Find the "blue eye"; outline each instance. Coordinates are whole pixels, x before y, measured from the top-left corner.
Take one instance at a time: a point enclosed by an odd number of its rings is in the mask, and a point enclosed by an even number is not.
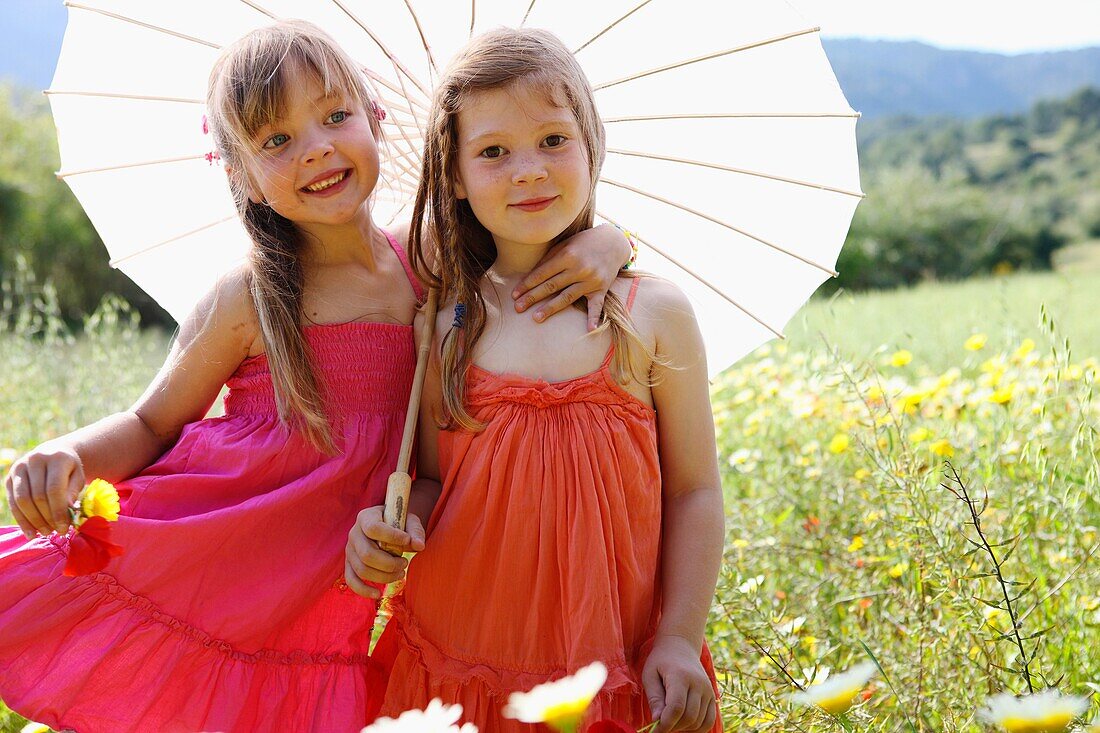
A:
[[[289,138],[287,135],[280,133],[272,136],[264,143],[263,147],[266,149],[274,149],[284,144]]]
[[[338,124],[346,120],[350,115],[346,110],[339,110],[334,112],[329,116],[329,120],[334,123]]]
[[[504,149],[500,146],[490,146],[482,151],[480,154],[483,158],[494,159],[501,157],[504,153]]]

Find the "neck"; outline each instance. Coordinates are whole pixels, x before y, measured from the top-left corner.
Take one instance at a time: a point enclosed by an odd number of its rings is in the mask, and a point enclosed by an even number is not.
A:
[[[507,281],[520,279],[536,267],[553,245],[549,242],[542,244],[519,244],[500,239],[494,236],[498,255],[489,271],[498,278]]]
[[[373,243],[383,241],[384,236],[379,228],[374,224],[368,207],[365,203],[358,214],[352,221],[338,225],[326,225],[310,224],[298,225],[304,236],[304,244],[303,261],[313,266],[338,266],[358,263],[373,269],[375,260],[373,252]]]

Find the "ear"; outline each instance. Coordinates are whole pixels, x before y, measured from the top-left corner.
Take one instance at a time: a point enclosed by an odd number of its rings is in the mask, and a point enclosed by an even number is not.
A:
[[[227,164],[224,167],[227,175],[232,183],[239,177],[243,177],[242,183],[246,191],[249,200],[253,203],[259,204],[264,203],[265,199],[256,186],[247,172],[239,171]]]
[[[457,199],[463,200],[468,198],[466,190],[462,182],[460,174],[457,171],[454,176],[453,188]]]

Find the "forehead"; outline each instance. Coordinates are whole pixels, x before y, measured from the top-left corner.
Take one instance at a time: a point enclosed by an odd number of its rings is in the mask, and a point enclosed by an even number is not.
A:
[[[457,121],[460,140],[469,139],[491,133],[504,133],[510,130],[520,130],[556,124],[577,124],[572,110],[557,103],[550,91],[531,84],[517,84],[506,87],[468,92],[459,110]]]

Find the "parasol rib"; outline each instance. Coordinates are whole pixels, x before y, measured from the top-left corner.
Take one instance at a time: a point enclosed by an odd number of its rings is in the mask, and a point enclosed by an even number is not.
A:
[[[815,183],[770,174],[757,171],[726,166],[714,163],[641,152],[608,148],[606,153],[650,159],[708,168],[733,173],[757,177],[805,187],[854,197],[862,199],[867,196],[862,192],[856,192]]]
[[[429,45],[417,15],[411,4],[411,0],[405,0],[405,4],[413,20],[421,39],[424,48],[428,58],[431,69],[438,76],[438,69]]]
[[[768,45],[819,32],[820,27],[816,27],[798,31],[705,55],[644,71],[616,80],[593,86],[593,91],[600,91],[604,89],[648,76],[679,68],[701,62]]]
[[[220,45],[202,39],[148,23],[126,16],[101,9],[76,3],[66,0],[64,4],[70,8],[93,12],[113,19],[122,21],[192,42],[207,46],[214,49],[221,49]]]
[[[653,0],[644,0],[641,3],[602,30],[579,47],[573,51],[574,55],[578,53],[597,40],[627,18],[635,13],[651,2]]]
[[[468,37],[472,38],[475,25],[476,13],[476,0],[471,0],[470,27],[469,25]]]
[[[241,0],[241,2],[272,19],[278,21],[280,18],[273,13],[263,8],[252,0]]]
[[[626,184],[602,177],[598,181],[621,188],[692,214],[736,232],[742,235],[823,271],[833,277],[837,277],[839,273],[834,270],[788,250],[782,247],[709,215],[652,193],[647,192]]]
[[[529,4],[519,25],[521,28],[524,27],[535,4],[536,0],[531,0],[530,4]]]
[[[161,96],[128,94],[103,92],[79,91],[55,90],[50,89],[43,92],[46,96],[81,96],[118,99],[125,99],[145,101],[150,101],[171,102],[193,104],[205,104],[204,100],[199,99]]]
[[[816,112],[753,112],[731,113],[690,113],[630,116],[607,118],[600,120],[605,124],[636,121],[699,119],[757,118],[860,118],[861,114],[855,111],[842,113]]]
[[[70,177],[87,174],[113,171],[139,167],[174,163],[195,160],[201,160],[206,158],[207,154],[198,154],[178,157],[129,163],[97,168],[93,168],[70,171],[59,171],[54,174],[59,179],[64,179]]]
[[[400,61],[381,40],[364,22],[348,9],[342,0],[332,0],[346,15],[364,31],[386,56],[390,59],[394,66],[414,84],[426,97],[431,97],[430,93]]]
[[[631,236],[644,244],[678,267],[684,272],[741,311],[780,339],[786,339],[785,335],[765,322],[743,306],[731,298],[727,294],[678,260],[662,248],[656,246],[635,233],[631,231]],[[598,210],[597,215],[614,225],[622,228],[619,223],[611,219]]]
[[[117,269],[118,265],[141,255],[168,244],[198,233],[238,218],[236,212],[234,214],[184,233],[143,248],[119,258],[112,259],[109,263],[110,266]]]

